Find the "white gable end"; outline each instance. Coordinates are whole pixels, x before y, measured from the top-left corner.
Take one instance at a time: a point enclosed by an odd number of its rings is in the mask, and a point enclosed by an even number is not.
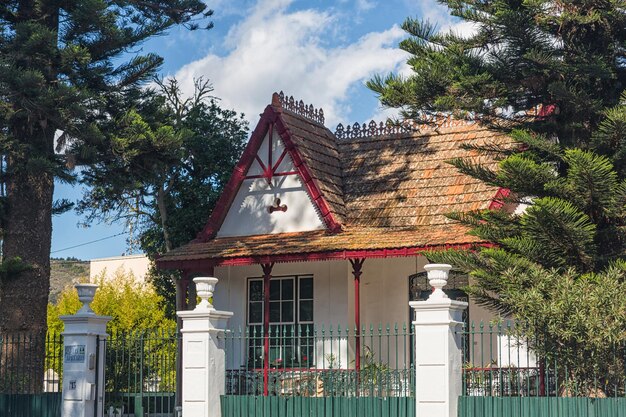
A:
[[[240,236],[319,230],[327,228],[317,208],[312,201],[299,175],[289,154],[285,152],[284,145],[278,134],[274,133],[271,142],[268,133],[264,139],[254,160],[230,207],[222,225],[218,232],[216,237]],[[270,169],[274,171],[271,180],[262,177],[264,170]],[[274,210],[270,212],[272,206],[279,208],[286,206],[286,211]],[[279,198],[280,204],[275,206]]]

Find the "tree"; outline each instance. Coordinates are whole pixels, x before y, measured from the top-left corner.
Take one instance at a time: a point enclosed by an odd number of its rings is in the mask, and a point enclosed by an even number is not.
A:
[[[506,130],[520,145],[514,149],[488,144],[474,149],[498,161],[496,169],[473,160],[451,160],[452,164],[464,173],[512,192],[503,203],[528,205],[522,215],[506,210],[451,213],[450,217],[471,227],[471,233],[498,245],[494,248],[478,248],[474,251],[451,251],[428,254],[431,260],[450,262],[472,276],[469,292],[478,302],[521,320],[520,332],[531,341],[544,340],[531,346],[543,358],[570,358],[572,376],[589,384],[590,366],[598,365],[609,347],[598,342],[596,331],[605,318],[594,313],[599,297],[584,299],[582,291],[603,292],[617,297],[612,308],[617,317],[623,317],[626,304],[614,289],[623,287],[626,246],[625,228],[626,178],[626,67],[624,43],[626,39],[626,6],[623,2],[574,0],[567,2],[541,0],[513,1],[448,1],[443,1],[457,18],[473,23],[474,32],[468,36],[438,32],[431,23],[407,18],[403,26],[410,36],[399,45],[411,55],[407,61],[413,72],[408,76],[392,75],[375,77],[368,84],[386,106],[401,108],[402,118],[422,120],[440,111],[461,118],[474,118],[495,129]],[[626,337],[625,321],[609,320],[602,334],[611,333],[611,343],[622,343]],[[581,355],[587,360],[575,360],[576,341],[591,341]],[[575,310],[576,319],[567,316]]]
[[[2,201],[2,257],[0,305],[0,332],[20,331],[45,332],[50,270],[51,216],[56,209],[67,209],[67,202],[53,203],[54,180],[73,180],[68,168],[71,162],[55,153],[55,144],[82,150],[78,157],[88,156],[90,146],[108,140],[108,121],[117,113],[119,100],[154,73],[161,63],[161,58],[154,54],[139,55],[133,52],[145,39],[165,33],[172,25],[181,24],[191,29],[199,28],[211,12],[201,0],[94,1],[74,0],[7,0],[0,5],[0,152],[3,157],[3,181],[6,185],[6,196]]]
[[[247,124],[241,115],[237,115],[234,111],[222,109],[215,98],[211,97],[212,88],[208,81],[196,80],[194,94],[185,98],[176,79],[156,80],[157,88],[145,90],[135,105],[114,122],[116,134],[111,142],[99,150],[101,163],[92,165],[84,171],[83,182],[90,187],[78,207],[79,211],[87,215],[87,221],[113,221],[128,220],[136,222],[142,248],[150,257],[168,251],[193,239],[202,228],[229,177],[236,162],[242,151],[247,134]],[[153,269],[152,274],[158,291],[168,300],[167,311],[173,316],[175,311],[174,284],[178,277],[177,272],[159,272]]]
[[[116,271],[111,278],[105,279],[104,274],[95,278],[95,282],[99,284],[94,300],[90,305],[96,314],[113,317],[107,325],[107,332],[112,334],[127,333],[132,333],[138,330],[156,330],[166,332],[175,330],[175,321],[167,318],[161,306],[162,300],[151,284],[139,282],[131,273]],[[68,287],[61,292],[57,302],[48,304],[47,314],[48,318],[48,331],[57,335],[64,330],[63,322],[58,318],[63,315],[74,315],[83,304],[78,298],[78,292],[72,287]]]
[[[107,325],[107,333],[111,336],[106,343],[107,366],[106,381],[107,390],[118,392],[129,388],[130,382],[141,387],[152,378],[159,381],[158,389],[164,391],[174,391],[176,348],[177,344],[176,329],[176,321],[167,317],[162,307],[163,301],[151,284],[138,282],[132,273],[116,271],[111,278],[105,279],[104,274],[95,278],[99,286],[91,306],[97,314],[113,317]],[[82,305],[74,288],[69,287],[62,292],[57,303],[48,305],[48,329],[51,334],[59,334],[65,329],[59,316],[75,314]],[[62,358],[61,345],[48,345],[48,350],[57,349],[57,352],[48,352],[47,357]]]

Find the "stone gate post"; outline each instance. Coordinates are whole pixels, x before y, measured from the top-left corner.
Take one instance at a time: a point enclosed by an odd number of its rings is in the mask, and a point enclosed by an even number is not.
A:
[[[231,312],[217,311],[209,301],[213,294],[218,279],[211,277],[198,277],[193,279],[196,285],[197,293],[202,300],[193,311],[180,311],[176,313],[182,320],[182,417],[221,417],[220,396],[225,393],[226,366],[225,357],[224,334],[228,320],[234,314]]]
[[[461,394],[462,386],[462,357],[461,336],[457,332],[462,327],[462,313],[468,307],[468,303],[449,299],[441,289],[447,282],[448,275],[451,265],[443,264],[429,264],[424,267],[427,272],[429,281],[434,290],[427,300],[409,302],[410,307],[415,310],[415,318],[413,324],[415,328],[415,361],[416,383],[416,417],[457,417],[458,398]]]
[[[63,341],[64,339],[63,354],[62,413],[62,417],[103,417],[104,379],[104,363],[106,331],[106,325],[112,317],[96,315],[89,304],[93,299],[98,285],[94,284],[76,284],[79,298],[84,304],[77,314],[59,317],[64,323]]]

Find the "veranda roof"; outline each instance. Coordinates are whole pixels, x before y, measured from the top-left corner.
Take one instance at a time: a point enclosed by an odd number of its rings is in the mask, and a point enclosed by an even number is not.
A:
[[[453,158],[471,158],[482,163],[493,163],[489,157],[474,150],[464,149],[463,145],[512,145],[513,140],[500,131],[489,129],[481,124],[444,118],[434,126],[422,126],[413,131],[373,124],[344,128],[340,125],[335,133],[323,126],[323,117],[312,116],[312,107],[285,104],[285,100],[275,96],[271,105],[267,107],[233,176],[204,230],[197,239],[162,256],[157,262],[160,268],[188,268],[206,265],[236,265],[278,261],[300,261],[318,259],[342,259],[359,256],[366,257],[409,256],[429,249],[450,246],[465,246],[487,243],[467,234],[465,227],[445,217],[446,213],[485,209],[498,205],[503,191],[463,174],[446,162]],[[302,178],[309,186],[310,196],[329,226],[327,230],[234,237],[214,237],[241,183],[237,177],[258,147],[259,138],[265,135],[267,123],[277,123],[282,129]]]

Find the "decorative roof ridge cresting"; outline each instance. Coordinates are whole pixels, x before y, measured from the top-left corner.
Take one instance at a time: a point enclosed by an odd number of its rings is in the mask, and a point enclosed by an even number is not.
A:
[[[420,122],[412,120],[406,120],[400,123],[395,123],[390,121],[377,123],[372,119],[368,124],[364,123],[362,125],[356,122],[352,125],[347,124],[345,128],[342,123],[338,124],[334,134],[337,139],[356,139],[383,136],[387,136],[396,135],[427,130],[435,130],[441,128],[455,127],[473,124],[476,121],[455,118],[451,115],[437,114],[425,116]]]
[[[312,104],[307,105],[301,100],[297,101],[293,96],[286,96],[281,90],[280,93],[274,93],[272,97],[272,105],[288,110],[296,114],[304,117],[314,122],[324,125],[325,119],[323,108],[316,109]]]

